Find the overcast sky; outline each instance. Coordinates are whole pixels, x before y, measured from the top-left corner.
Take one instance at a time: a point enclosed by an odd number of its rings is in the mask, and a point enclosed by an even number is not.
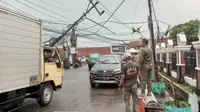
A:
[[[15,7],[40,19],[58,22],[63,21],[67,24],[72,24],[76,20],[86,11],[88,0],[4,0],[0,0],[0,4],[7,7],[13,8],[1,2],[3,1]],[[173,26],[182,23],[186,22],[193,19],[200,19],[200,0],[153,0],[157,17],[157,19],[165,22]],[[134,22],[147,21],[148,11],[148,5],[147,0],[126,0],[122,5],[110,20],[118,22]],[[125,25],[107,22],[105,25],[107,27],[111,30],[116,33],[115,35],[109,32],[106,29],[102,28],[98,33],[105,36],[112,38],[126,40],[133,39],[137,39],[141,37],[140,33],[132,35],[131,27],[138,27],[142,26],[141,31],[145,31],[148,30],[148,23],[143,24]],[[118,6],[123,0],[100,0],[100,4],[97,5],[100,11],[104,10],[108,13],[105,13],[101,16],[99,16],[96,10],[92,10],[87,16],[89,18],[97,22],[101,22],[107,20],[109,17],[109,11],[112,13]],[[96,37],[87,37],[91,39],[88,39],[81,37],[78,38],[78,47],[103,46],[107,46],[114,43],[106,43],[101,41],[97,41]],[[83,20],[76,28],[79,29],[87,28],[91,26],[96,25],[88,20]],[[60,30],[68,27],[63,25],[61,26],[49,24],[45,24],[47,26],[51,29]],[[165,32],[168,26],[162,23],[159,23],[162,32]],[[55,37],[59,34],[45,35],[51,33],[45,32],[43,37],[45,41],[50,35]],[[98,30],[99,26],[87,30],[94,32]],[[149,31],[142,33],[145,37],[149,38]],[[77,33],[91,34],[90,32],[86,31],[78,31]],[[59,9],[49,5],[54,5],[63,9]],[[26,1],[34,2],[34,5]],[[43,6],[43,9],[35,5]],[[42,12],[34,11],[34,9],[38,10]],[[116,43],[122,43],[121,41]],[[30,7],[34,8],[32,10]],[[56,12],[56,14],[51,12]],[[41,12],[46,13],[42,14]],[[24,5],[30,6],[28,7]]]

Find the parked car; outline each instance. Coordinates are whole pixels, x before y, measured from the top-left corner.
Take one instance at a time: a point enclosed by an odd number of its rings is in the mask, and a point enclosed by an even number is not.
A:
[[[90,57],[88,59],[88,68],[90,71],[96,62],[100,55],[101,54],[95,53],[94,54],[90,54]]]
[[[91,87],[94,88],[95,86],[95,84],[103,84],[101,83],[108,84],[117,84],[117,86],[120,82],[121,75],[121,71],[122,61],[121,56],[117,55],[101,55],[94,66],[93,67],[90,72],[90,76],[89,76]]]

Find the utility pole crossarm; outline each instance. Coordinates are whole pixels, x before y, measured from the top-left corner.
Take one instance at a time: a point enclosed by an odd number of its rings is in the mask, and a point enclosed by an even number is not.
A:
[[[97,12],[98,12],[100,16],[106,11],[104,11],[100,12],[97,8],[96,5],[95,8]],[[89,0],[92,5],[95,5],[94,3],[93,4],[93,0]]]
[[[74,22],[75,23],[71,25],[70,28],[69,28],[60,36],[53,41],[54,42],[50,44],[50,46],[54,46],[58,41],[59,43],[60,38],[61,39],[73,28],[87,15],[99,2],[96,2],[90,9],[85,12],[87,13],[83,13],[83,14],[78,20]]]

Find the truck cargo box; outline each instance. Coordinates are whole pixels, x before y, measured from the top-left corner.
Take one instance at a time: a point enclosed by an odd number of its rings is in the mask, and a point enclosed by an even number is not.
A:
[[[0,7],[0,93],[27,87],[30,86],[30,79],[32,76],[36,76],[40,74],[40,58],[41,36],[41,26],[39,21],[14,12],[9,10],[1,9]]]

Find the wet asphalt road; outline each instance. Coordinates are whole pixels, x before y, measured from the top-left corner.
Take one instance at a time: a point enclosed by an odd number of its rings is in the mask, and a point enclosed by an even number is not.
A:
[[[50,105],[45,107],[41,107],[36,103],[29,105],[24,108],[17,111],[18,112],[123,112],[124,110],[124,104],[122,94],[123,94],[121,90],[117,87],[114,85],[101,85],[97,88],[93,89],[90,87],[89,80],[89,72],[87,67],[82,67],[82,68],[66,70],[64,72],[64,76],[63,87],[60,91],[56,92],[54,92],[54,96],[52,101]],[[33,101],[35,100],[28,100],[28,102]],[[27,104],[27,101],[24,103]]]

